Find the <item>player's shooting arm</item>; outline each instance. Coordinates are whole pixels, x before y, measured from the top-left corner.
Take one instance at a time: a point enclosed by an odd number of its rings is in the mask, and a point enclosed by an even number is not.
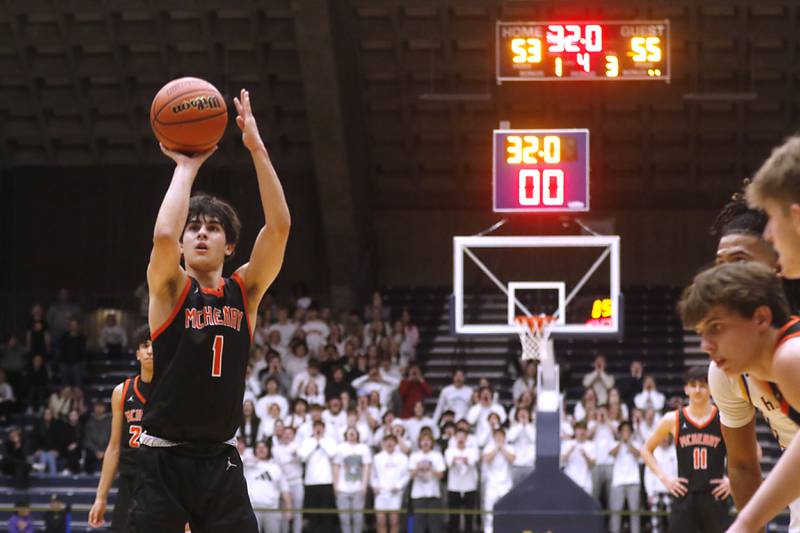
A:
[[[260,135],[252,111],[249,93],[242,89],[239,99],[235,98],[234,102],[238,115],[236,119],[237,124],[242,131],[244,144],[251,154],[256,171],[261,202],[266,223],[259,232],[252,250],[249,262],[241,267],[237,272],[244,281],[249,303],[256,308],[266,290],[280,271],[291,224],[291,218],[282,187]]]
[[[89,522],[93,527],[102,527],[108,495],[118,468],[123,417],[122,406],[122,389],[125,384],[118,384],[113,391],[111,400],[112,408],[112,425],[110,437],[103,460],[102,468],[95,501],[90,511]]]
[[[767,522],[779,513],[790,503],[800,497],[800,486],[797,482],[797,477],[800,470],[800,440],[794,438],[769,475],[750,500],[740,512],[730,531],[752,531],[764,527]],[[777,377],[777,383],[787,402],[796,409],[800,408],[800,339],[791,339],[785,343],[776,351],[772,365],[772,374]]]
[[[159,209],[153,234],[153,246],[147,271],[148,287],[151,297],[176,298],[181,288],[181,283],[185,275],[180,266],[180,240],[187,220],[191,190],[198,171],[203,163],[217,148],[191,157],[168,150],[162,146],[162,152],[177,163],[170,184]],[[175,302],[165,301],[168,307]]]

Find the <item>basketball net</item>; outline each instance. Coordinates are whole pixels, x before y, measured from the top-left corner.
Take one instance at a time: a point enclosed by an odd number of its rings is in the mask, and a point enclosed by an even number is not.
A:
[[[530,316],[524,315],[515,317],[515,323],[517,327],[520,340],[522,347],[522,361],[532,360],[541,361],[551,360],[552,356],[548,347],[551,332],[556,322],[556,317],[552,315],[542,315]]]

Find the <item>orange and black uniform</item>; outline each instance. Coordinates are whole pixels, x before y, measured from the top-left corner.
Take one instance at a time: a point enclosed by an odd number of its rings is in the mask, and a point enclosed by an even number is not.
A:
[[[123,384],[121,403],[121,408],[123,415],[120,447],[118,491],[111,522],[111,530],[115,532],[127,532],[128,520],[128,515],[131,504],[132,493],[137,472],[136,461],[136,454],[140,446],[139,440],[142,430],[141,422],[144,408],[150,393],[150,384],[141,380],[141,376],[138,375],[134,378],[129,378]]]
[[[144,410],[142,445],[137,456],[139,471],[131,514],[131,531],[138,533],[165,532],[182,532],[187,519],[195,532],[232,533],[256,533],[257,523],[249,499],[241,461],[233,439],[241,422],[245,375],[251,342],[246,296],[243,281],[236,274],[223,279],[218,289],[202,289],[196,279],[188,278],[177,304],[166,323],[153,332],[153,391]]]
[[[679,409],[676,418],[675,441],[678,466],[678,476],[687,479],[687,495],[674,499],[669,520],[669,533],[687,533],[698,532],[709,533],[724,532],[731,523],[728,502],[716,500],[711,492],[717,487],[710,481],[714,479],[722,479],[725,475],[726,448],[721,432],[721,425],[717,408],[713,405],[711,415],[701,423],[695,423],[687,415],[687,408]]]

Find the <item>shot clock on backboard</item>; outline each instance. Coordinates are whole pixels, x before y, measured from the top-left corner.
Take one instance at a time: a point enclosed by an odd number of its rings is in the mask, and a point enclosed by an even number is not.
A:
[[[585,129],[521,130],[493,130],[493,208],[495,212],[584,212],[589,210],[589,131]]]
[[[496,22],[496,78],[498,83],[510,81],[629,80],[670,80],[669,20],[642,20],[638,21],[580,21]]]

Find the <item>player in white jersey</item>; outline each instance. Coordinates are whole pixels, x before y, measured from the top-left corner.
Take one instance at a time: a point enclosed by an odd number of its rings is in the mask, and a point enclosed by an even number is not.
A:
[[[782,412],[781,405],[770,388],[763,383],[745,374],[729,377],[711,360],[709,367],[708,381],[711,394],[719,410],[723,436],[728,452],[728,473],[732,492],[737,508],[742,509],[760,485],[762,477],[755,426],[755,411],[759,410],[770,427],[782,450],[787,447],[798,430],[798,425]],[[748,208],[742,196],[738,192],[719,214],[712,228],[712,234],[720,236],[716,256],[716,264],[744,261],[755,261],[777,269],[777,257],[771,245],[762,236],[767,220],[763,212]],[[791,514],[789,533],[800,533],[800,499],[790,505]],[[796,303],[789,301],[793,308],[797,308]]]

